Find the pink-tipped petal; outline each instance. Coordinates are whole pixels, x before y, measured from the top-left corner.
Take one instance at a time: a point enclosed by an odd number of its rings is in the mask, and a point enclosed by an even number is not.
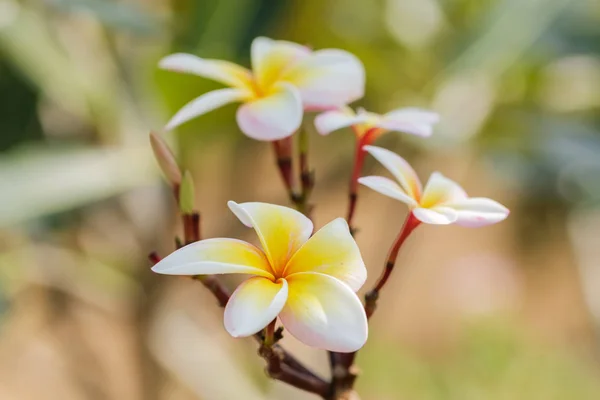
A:
[[[509,211],[505,206],[493,200],[486,198],[469,198],[458,202],[445,204],[444,206],[451,208],[455,211],[458,217],[456,224],[467,227],[479,227],[497,223],[507,218]]]
[[[251,86],[252,76],[249,70],[236,64],[225,61],[205,59],[189,54],[181,53],[177,53],[165,57],[159,61],[159,67],[166,70],[177,72],[194,74],[231,86],[239,88],[248,88]]]
[[[429,111],[412,108],[404,108],[398,110],[392,111],[384,115],[378,125],[383,129],[413,134],[418,136],[427,137],[432,135],[433,127],[439,120],[439,115]]]
[[[398,181],[406,193],[412,198],[418,201],[420,199],[422,190],[421,183],[416,173],[407,161],[392,151],[380,147],[372,146],[364,146],[363,148],[368,152],[384,166]]]
[[[363,97],[365,86],[365,73],[363,64],[358,58],[349,52],[337,49],[325,49],[314,52],[311,56],[307,57],[284,73],[282,79],[295,85],[300,91],[305,108],[313,110],[325,110],[345,105]]]
[[[285,328],[296,338],[307,345],[331,351],[342,352],[354,352],[361,348],[366,342],[368,335],[367,319],[362,303],[350,287],[337,279],[328,275],[310,272],[295,274],[287,278],[289,287],[288,300],[279,316]]]
[[[284,275],[288,277],[296,273],[305,272],[316,272],[332,276],[347,284],[355,291],[359,290],[366,280],[367,272],[358,247],[350,232],[347,222],[342,218],[337,218],[316,232],[292,257],[285,268]]]
[[[274,40],[264,37],[256,37],[251,46],[251,59],[253,72],[258,86],[266,91],[271,85],[280,80],[285,71],[290,68],[301,60],[309,56],[311,52],[309,48],[289,41]]]
[[[152,271],[162,274],[171,275],[197,275],[238,273],[255,275],[273,279],[273,273],[266,256],[261,250],[250,244],[236,239],[220,238],[213,238],[192,243],[173,252],[152,267]]]
[[[273,269],[279,276],[291,257],[309,238],[313,230],[313,225],[310,219],[299,212],[290,208],[266,203],[251,202],[239,204],[229,200],[228,205],[231,210],[244,225],[254,228]]]
[[[346,127],[363,123],[367,120],[365,117],[355,114],[350,107],[344,106],[339,109],[327,111],[320,114],[315,118],[314,122],[318,133],[322,135],[326,135],[336,130]]]
[[[412,210],[415,217],[422,222],[430,224],[441,225],[447,225],[456,222],[458,217],[456,212],[452,209],[445,207],[437,207],[432,209],[424,208],[416,208]]]
[[[423,191],[423,194],[420,203],[422,207],[428,208],[432,208],[439,205],[444,205],[447,203],[454,203],[469,198],[462,187],[452,180],[438,172],[434,172],[430,177]]]
[[[245,337],[250,336],[260,331],[276,318],[284,306],[288,297],[288,285],[285,279],[281,279],[276,283],[268,279],[261,277],[254,277],[245,281],[235,290],[226,306],[224,314],[224,325],[229,334],[235,337]]]
[[[417,201],[410,196],[396,183],[390,179],[378,176],[369,176],[365,177],[358,178],[359,183],[367,187],[384,195],[400,201],[410,206],[408,207],[413,207],[417,205]]]
[[[272,141],[282,139],[291,135],[300,127],[303,116],[302,102],[297,90],[293,86],[285,84],[280,84],[277,91],[269,96],[248,102],[242,105],[237,112],[237,121],[240,128],[246,135],[254,139],[264,141]]]
[[[242,100],[248,96],[248,92],[238,89],[227,88],[209,92],[202,95],[183,106],[170,120],[164,128],[168,130],[171,130],[188,121],[199,116],[230,103]]]

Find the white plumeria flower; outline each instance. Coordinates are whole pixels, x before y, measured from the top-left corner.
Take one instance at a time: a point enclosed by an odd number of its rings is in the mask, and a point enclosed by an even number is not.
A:
[[[205,59],[189,54],[177,53],[166,57],[160,61],[159,66],[164,69],[199,75],[222,83],[230,87],[206,93],[193,100],[177,112],[167,125],[166,129],[172,129],[196,117],[232,102],[240,102],[245,103],[237,110],[237,121],[240,128],[247,136],[259,140],[271,141],[281,139],[291,135],[300,127],[304,109],[322,110],[340,107],[362,97],[364,93],[365,77],[364,67],[358,58],[348,52],[337,49],[325,49],[312,52],[308,47],[285,41],[277,41],[258,36],[251,45],[251,57],[252,71],[243,67],[227,61]]]
[[[394,110],[382,115],[369,112],[361,108],[358,109],[356,113],[349,107],[346,106],[339,109],[327,111],[319,115],[315,119],[315,125],[318,132],[324,136],[336,130],[346,127],[352,127],[358,139],[362,140],[364,145],[370,143],[382,134],[391,131],[397,131],[412,134],[423,137],[431,136],[433,130],[433,126],[439,121],[439,115],[433,112],[414,108],[402,108]]]
[[[278,316],[286,329],[295,337],[307,345],[338,352],[353,352],[362,347],[367,339],[367,320],[363,306],[355,292],[365,283],[367,273],[358,246],[350,234],[347,223],[341,218],[334,220],[312,235],[313,224],[306,216],[290,208],[264,203],[236,203],[231,201],[227,204],[242,223],[255,229],[262,246],[262,250],[246,242],[234,239],[218,238],[204,240],[190,244],[169,255],[152,268],[157,273],[175,275],[225,274],[232,273],[252,275],[236,289],[225,308],[224,323],[226,329],[233,337],[246,337],[259,332]]]
[[[434,172],[423,189],[420,181],[412,167],[402,158],[396,154],[386,149],[374,146],[365,146],[364,149],[380,162],[396,179],[398,183],[384,177],[376,176],[361,177],[358,182],[389,197],[402,201],[408,205],[412,213],[419,221],[431,224],[456,224],[469,227],[478,227],[496,223],[505,219],[509,213],[508,209],[496,201],[486,198],[477,198],[469,197],[459,185],[438,172]]]

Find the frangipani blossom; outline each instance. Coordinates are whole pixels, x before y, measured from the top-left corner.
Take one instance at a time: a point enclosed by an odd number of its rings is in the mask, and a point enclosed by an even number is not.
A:
[[[251,45],[251,70],[227,61],[205,59],[189,54],[178,53],[166,57],[160,61],[159,66],[164,69],[180,72],[195,74],[224,84],[230,87],[206,93],[190,102],[177,112],[167,125],[166,129],[172,129],[196,117],[232,102],[240,102],[244,104],[237,110],[237,121],[240,128],[247,136],[259,140],[271,141],[281,139],[291,135],[300,127],[304,109],[322,110],[340,107],[362,97],[364,92],[365,74],[363,64],[353,55],[340,49],[325,49],[312,52],[308,47],[285,41],[277,41],[258,36]]]
[[[362,145],[366,145],[373,142],[380,135],[389,131],[395,131],[407,133],[423,137],[431,136],[433,131],[433,127],[439,120],[439,116],[434,112],[413,108],[402,108],[394,110],[382,115],[369,112],[360,107],[356,113],[349,107],[346,106],[339,109],[327,111],[319,115],[315,119],[315,125],[318,132],[324,136],[336,130],[346,127],[352,127],[358,139],[362,141]]]
[[[365,146],[365,150],[380,162],[396,179],[397,183],[390,179],[378,176],[361,177],[358,182],[380,193],[403,202],[407,204],[415,218],[422,222],[433,224],[456,224],[469,227],[478,227],[496,223],[505,219],[509,213],[508,209],[496,201],[486,198],[477,198],[469,197],[459,185],[438,172],[433,173],[423,189],[422,185],[414,170],[405,160],[396,154],[386,149],[374,146]]]
[[[302,214],[290,208],[264,203],[237,203],[230,201],[228,206],[244,225],[254,228],[262,245],[262,250],[246,242],[234,239],[218,238],[204,240],[190,244],[169,255],[152,268],[157,273],[175,275],[231,274],[246,274],[251,276],[236,289],[225,308],[224,323],[226,330],[234,337],[250,336],[260,331],[277,317],[291,334],[307,345],[339,352],[353,352],[362,347],[367,340],[367,322],[364,308],[355,292],[363,285],[366,279],[366,269],[357,245],[350,233],[346,222],[341,217],[326,225],[311,237],[313,223]]]
[[[326,135],[336,130],[346,127],[351,127],[355,133],[356,137],[355,155],[349,189],[349,197],[348,210],[346,219],[351,227],[353,217],[357,204],[358,182],[366,154],[364,147],[370,144],[382,134],[389,131],[400,131],[424,137],[432,135],[433,126],[440,119],[436,113],[415,108],[401,108],[382,115],[368,112],[361,108],[355,113],[348,105],[337,109],[324,112],[315,118],[315,127],[320,134]]]

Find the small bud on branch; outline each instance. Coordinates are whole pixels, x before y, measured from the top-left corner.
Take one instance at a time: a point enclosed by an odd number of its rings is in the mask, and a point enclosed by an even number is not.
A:
[[[173,186],[177,186],[181,184],[182,178],[181,172],[174,155],[164,140],[160,136],[153,132],[151,132],[149,136],[153,152],[161,170],[169,182]]]

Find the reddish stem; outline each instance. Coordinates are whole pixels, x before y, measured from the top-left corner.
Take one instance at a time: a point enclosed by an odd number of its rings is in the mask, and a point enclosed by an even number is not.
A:
[[[358,198],[358,179],[360,178],[366,155],[366,152],[363,147],[370,144],[375,138],[378,132],[378,128],[373,128],[364,133],[362,136],[357,136],[354,161],[349,187],[349,199],[347,215],[347,221],[352,233],[356,230],[352,227],[352,222],[356,207]]]
[[[362,148],[362,142],[360,139],[357,143],[356,148],[353,169],[350,182],[349,199],[347,216],[347,220],[348,224],[353,231],[352,222],[356,206],[358,195],[358,180],[360,176],[365,157],[366,152]]]
[[[182,217],[183,222],[185,245],[198,241],[201,239],[200,230],[200,216],[198,212],[195,212],[191,214],[183,214]]]
[[[366,302],[365,307],[367,318],[371,317],[376,308],[378,298],[380,292],[387,282],[393,270],[400,248],[411,233],[421,223],[411,211],[406,218],[398,236],[391,248],[388,255],[385,267],[374,288],[366,294],[365,298]]]

